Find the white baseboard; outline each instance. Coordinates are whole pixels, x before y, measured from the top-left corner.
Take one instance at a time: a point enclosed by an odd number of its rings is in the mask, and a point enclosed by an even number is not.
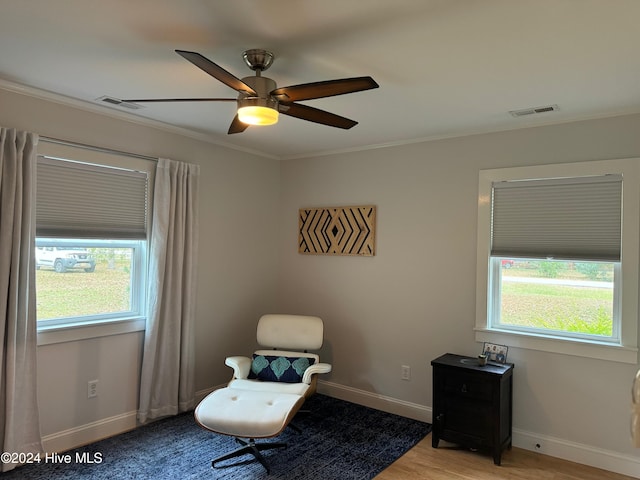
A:
[[[640,457],[621,454],[617,452],[607,450],[558,438],[513,428],[513,446],[578,463],[629,476],[635,478],[640,478]]]
[[[137,424],[137,412],[134,411],[100,420],[52,434],[44,436],[42,440],[44,451],[50,453],[61,452],[92,443],[108,437],[122,433],[136,428]]]
[[[432,408],[426,406],[393,398],[330,382],[319,380],[318,383],[317,391],[322,394],[368,407],[425,422],[432,423]]]

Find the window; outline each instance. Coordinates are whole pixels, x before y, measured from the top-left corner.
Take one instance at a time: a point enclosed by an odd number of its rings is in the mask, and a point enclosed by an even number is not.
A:
[[[150,198],[149,190],[152,162],[73,147],[45,143],[39,149],[39,153],[47,153],[38,157],[36,204],[36,287],[38,332],[46,333],[79,328],[100,327],[104,332],[115,333],[137,329],[144,324],[146,265],[146,240]],[[132,324],[122,330],[113,326],[124,323]]]
[[[619,262],[603,262],[548,259],[491,257],[489,285],[496,285],[492,290],[493,297],[489,301],[491,312],[488,318],[491,327],[500,330],[556,336],[566,338],[619,343],[620,331],[619,298],[616,294],[620,287]]]
[[[613,160],[607,161],[480,171],[479,201],[476,339],[515,346],[635,363],[637,359],[638,239],[638,160]]]
[[[139,286],[144,284],[143,271],[145,250],[143,241],[119,240],[70,239],[38,238],[36,242],[36,262],[37,318],[40,327],[49,327],[79,323],[96,322],[141,317],[143,313],[141,302],[142,297]]]

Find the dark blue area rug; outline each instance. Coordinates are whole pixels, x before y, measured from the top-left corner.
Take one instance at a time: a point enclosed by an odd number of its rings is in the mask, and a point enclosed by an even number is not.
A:
[[[249,455],[228,460],[211,467],[211,459],[236,449],[237,445],[232,437],[212,433],[196,425],[192,412],[161,420],[126,433],[65,453],[72,457],[69,464],[54,462],[26,465],[0,476],[2,480],[27,479],[31,480],[74,479],[214,479],[237,480],[258,479],[317,480],[360,480],[371,479],[412,447],[432,430],[429,424],[394,415],[318,394],[310,398],[303,407],[306,412],[300,412],[292,422],[302,433],[288,427],[279,437],[262,441],[283,441],[288,443],[288,448],[268,450],[262,453],[272,469],[269,476],[262,465]]]

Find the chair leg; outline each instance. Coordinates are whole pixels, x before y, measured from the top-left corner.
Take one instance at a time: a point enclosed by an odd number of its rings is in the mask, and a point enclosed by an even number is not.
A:
[[[260,451],[278,448],[286,448],[288,444],[281,442],[257,443],[251,438],[246,441],[236,438],[236,442],[242,446],[229,453],[217,458],[212,461],[212,467],[215,467],[215,463],[247,454],[252,454],[263,466],[266,470],[268,475],[270,473],[270,469],[266,460]]]

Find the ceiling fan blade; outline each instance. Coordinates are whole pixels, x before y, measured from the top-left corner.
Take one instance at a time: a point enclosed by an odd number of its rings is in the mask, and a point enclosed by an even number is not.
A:
[[[247,93],[251,95],[257,95],[254,89],[235,76],[205,57],[198,53],[180,50],[175,50],[178,54],[221,82],[233,89],[239,92]]]
[[[305,105],[297,104],[295,103],[285,104],[280,103],[279,108],[280,112],[286,115],[312,122],[344,129],[349,129],[358,124],[358,122],[329,112]]]
[[[277,88],[270,93],[281,101],[291,102],[298,101],[315,99],[357,92],[372,89],[380,87],[370,76],[358,77],[316,82],[285,87]]]
[[[240,121],[238,115],[236,114],[233,119],[228,131],[228,134],[231,134],[240,133],[247,129],[249,125],[244,123]]]
[[[122,100],[123,102],[132,103],[150,103],[154,102],[158,103],[163,102],[225,102],[230,101],[235,102],[238,100],[235,98],[166,98],[162,99],[132,99]]]

